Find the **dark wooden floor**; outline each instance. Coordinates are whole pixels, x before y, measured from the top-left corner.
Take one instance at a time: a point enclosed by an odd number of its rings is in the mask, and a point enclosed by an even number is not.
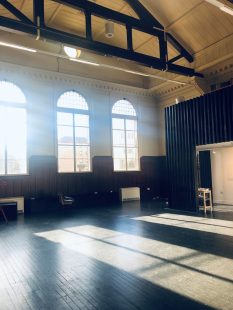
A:
[[[107,309],[233,309],[233,299],[233,214],[217,213],[210,217],[205,217],[168,212],[155,202],[142,204],[135,202],[117,206],[109,206],[104,208],[72,210],[61,211],[54,214],[39,214],[28,217],[19,217],[17,221],[11,222],[7,225],[0,221],[0,310],[11,309]]]

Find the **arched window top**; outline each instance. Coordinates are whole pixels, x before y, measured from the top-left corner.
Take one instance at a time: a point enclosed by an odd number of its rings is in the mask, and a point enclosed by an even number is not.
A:
[[[123,99],[118,101],[113,105],[112,112],[114,114],[119,114],[123,115],[136,116],[136,112],[133,106],[128,100]]]
[[[11,82],[5,81],[0,81],[0,102],[3,101],[3,102],[16,103],[22,104],[26,103],[26,99],[24,94],[23,93],[20,88]]]
[[[75,91],[68,91],[64,93],[59,97],[57,104],[58,107],[75,109],[84,110],[88,110],[88,105],[84,97],[77,92]]]

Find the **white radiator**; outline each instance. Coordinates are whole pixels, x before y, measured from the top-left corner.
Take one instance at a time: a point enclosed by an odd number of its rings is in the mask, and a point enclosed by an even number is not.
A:
[[[140,200],[140,188],[138,187],[131,187],[127,188],[120,188],[120,200],[123,201],[136,200]]]

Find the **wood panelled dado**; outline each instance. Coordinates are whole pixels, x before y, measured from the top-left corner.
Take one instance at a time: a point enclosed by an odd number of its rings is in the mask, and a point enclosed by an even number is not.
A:
[[[156,196],[160,196],[162,185],[160,182],[164,173],[161,169],[166,161],[165,157],[141,157],[141,171],[131,172],[113,172],[113,157],[101,156],[93,158],[92,167],[92,172],[88,173],[77,173],[57,174],[57,159],[53,156],[32,156],[29,161],[29,175],[25,176],[14,176],[0,177],[7,182],[7,186],[0,188],[0,197],[13,196],[24,196],[26,199],[31,197],[40,198],[45,198],[56,197],[59,192],[71,195],[84,195],[96,193],[103,194],[112,192],[116,192],[122,187],[138,186],[143,190],[151,189],[151,195]]]
[[[229,141],[233,141],[233,86],[227,88],[175,105],[165,109],[166,133],[167,162],[168,166],[169,188],[169,202],[171,208],[180,209],[191,211],[196,210],[196,154],[195,149],[196,145],[203,145]]]

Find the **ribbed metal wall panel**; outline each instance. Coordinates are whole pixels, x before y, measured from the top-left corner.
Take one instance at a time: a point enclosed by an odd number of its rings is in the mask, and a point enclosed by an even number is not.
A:
[[[201,97],[186,101],[169,107],[165,109],[166,138],[167,161],[169,184],[169,203],[171,208],[192,211],[196,211],[196,153],[195,149],[196,145],[203,145],[224,142],[233,140],[233,86],[215,92],[207,94]]]

